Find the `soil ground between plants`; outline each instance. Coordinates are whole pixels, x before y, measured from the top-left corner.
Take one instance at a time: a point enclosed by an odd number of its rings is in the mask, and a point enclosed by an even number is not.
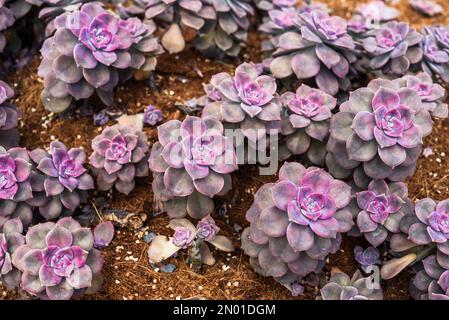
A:
[[[92,296],[87,296],[82,299],[112,299],[116,300],[159,299],[256,299],[264,300],[301,299],[314,299],[319,288],[307,286],[304,296],[294,297],[287,290],[272,279],[259,276],[251,268],[248,259],[239,248],[239,234],[235,232],[234,225],[246,227],[245,213],[251,204],[255,192],[262,184],[276,180],[276,176],[259,176],[256,167],[246,166],[233,175],[234,189],[223,199],[216,200],[217,208],[226,206],[225,215],[218,215],[216,210],[213,215],[224,235],[231,238],[237,250],[231,254],[215,253],[217,263],[210,267],[205,267],[201,274],[192,272],[182,258],[169,260],[177,267],[173,273],[164,273],[153,269],[149,264],[147,256],[148,245],[143,238],[145,231],[169,235],[167,215],[152,216],[153,207],[150,177],[139,180],[134,191],[128,197],[114,191],[110,201],[110,207],[133,213],[144,213],[148,215],[143,229],[121,228],[117,230],[114,240],[103,252],[105,256],[104,277],[105,281],[103,290]],[[223,62],[207,60],[191,48],[175,56],[165,55],[159,58],[157,70],[154,74],[157,92],[144,82],[131,81],[117,90],[114,107],[130,114],[142,112],[147,105],[152,104],[160,108],[164,114],[164,120],[182,119],[185,115],[174,105],[204,94],[202,84],[207,83],[213,74],[224,71],[230,72],[242,61],[260,61],[260,34],[254,31],[250,35],[249,43],[242,60]],[[78,116],[67,121],[44,110],[39,98],[44,83],[36,74],[41,57],[36,57],[32,64],[8,79],[15,87],[17,104],[22,114],[20,129],[22,136],[21,145],[26,148],[47,147],[51,141],[57,139],[72,147],[83,147],[90,154],[90,142],[104,127],[93,126],[92,117]],[[415,200],[429,196],[437,200],[442,200],[449,197],[449,163],[447,159],[449,152],[449,120],[438,120],[435,124],[432,134],[425,140],[424,147],[432,147],[433,154],[419,159],[417,172],[408,182],[410,196]],[[416,28],[431,24],[449,24],[449,3],[444,0],[436,0],[444,7],[446,14],[431,18],[426,18],[410,8],[407,0],[393,1],[392,5],[401,10],[399,20],[410,22]],[[344,238],[341,250],[328,258],[326,270],[336,267],[351,274],[358,268],[354,260],[353,249],[355,245],[368,246],[362,239]],[[409,299],[408,284],[412,275],[406,271],[392,280],[382,283],[386,299]],[[334,9],[334,14],[349,18],[358,4],[367,1],[344,0],[340,1],[322,0]],[[0,299],[28,299],[27,295],[17,291],[7,292],[0,287]],[[150,143],[156,142],[157,132],[155,128],[145,127]]]

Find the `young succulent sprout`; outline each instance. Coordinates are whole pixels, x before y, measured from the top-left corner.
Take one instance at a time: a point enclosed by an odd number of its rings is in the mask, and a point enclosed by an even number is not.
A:
[[[423,37],[420,45],[423,51],[423,58],[421,62],[421,68],[428,74],[436,78],[439,78],[445,82],[449,82],[449,42],[448,38],[449,32],[449,27],[445,26],[427,26],[423,28]]]
[[[111,105],[113,101],[113,92],[119,81],[125,81],[134,75],[137,70],[144,72],[152,71],[156,65],[156,56],[163,51],[157,40],[152,34],[155,30],[155,26],[144,24],[137,19],[122,20],[102,8],[100,4],[95,2],[82,5],[78,10],[65,12],[54,20],[54,24],[57,30],[53,36],[45,40],[41,51],[43,59],[39,67],[38,74],[44,78],[44,89],[41,95],[43,106],[53,112],[61,112],[65,110],[72,104],[73,100],[80,100],[90,98],[95,91],[105,105]]]
[[[412,8],[426,16],[432,17],[443,13],[443,7],[433,0],[409,0],[409,2]]]
[[[88,195],[88,191],[94,189],[94,180],[87,172],[84,166],[86,158],[84,150],[80,148],[73,148],[69,150],[64,144],[58,141],[53,141],[50,145],[50,152],[40,149],[35,149],[29,153],[31,159],[35,166],[30,179],[34,197],[27,202],[33,206],[38,208],[40,213],[45,219],[50,220],[63,216],[71,215],[77,208],[87,200]]]
[[[15,17],[13,12],[7,5],[5,0],[1,0],[3,1],[0,1],[0,53],[2,53],[6,46],[7,41],[5,36],[2,32],[4,31],[13,25],[15,21]]]
[[[215,207],[212,198],[216,195],[224,195],[232,188],[232,181],[229,174],[237,169],[235,150],[231,140],[223,135],[224,130],[221,122],[214,118],[207,116],[202,118],[191,116],[187,116],[184,121],[172,120],[158,126],[158,137],[159,141],[153,144],[149,159],[149,167],[153,174],[152,188],[157,201],[162,201],[165,210],[171,218],[182,218],[187,214],[196,219],[200,219],[212,212]]]
[[[148,176],[148,149],[147,137],[144,132],[136,130],[130,126],[122,125],[115,125],[110,127],[106,127],[103,132],[92,140],[92,152],[89,163],[93,168],[99,190],[106,191],[114,187],[121,193],[128,194],[135,188],[135,177],[143,177]]]
[[[19,270],[12,265],[12,256],[19,246],[25,244],[25,237],[22,235],[23,231],[23,225],[19,218],[9,219],[3,226],[3,230],[0,233],[0,280],[5,287],[9,290],[17,288],[20,284],[21,274]]]
[[[152,105],[150,105],[145,109],[144,114],[144,122],[149,125],[151,126],[155,126],[160,122],[163,120],[163,114],[161,110]]]
[[[356,246],[354,249],[354,253],[355,259],[360,265],[362,270],[368,273],[372,273],[368,271],[372,268],[372,266],[381,263],[379,250],[376,248],[371,246],[365,249],[364,249],[360,246]]]
[[[19,112],[16,106],[8,102],[14,95],[13,89],[6,83],[0,80],[0,146],[6,149],[19,146],[20,137],[17,128],[19,116]],[[1,15],[1,9],[0,12]]]
[[[400,233],[399,225],[402,218],[407,215],[413,213],[413,202],[407,197],[408,191],[406,184],[401,182],[391,183],[387,183],[383,180],[373,180],[369,185],[367,190],[361,191],[356,194],[358,207],[357,210],[361,210],[356,214],[357,227],[371,245],[376,247],[385,242],[391,234]]]
[[[25,243],[16,249],[12,256],[13,265],[22,272],[20,287],[27,292],[42,299],[59,300],[66,300],[81,295],[94,293],[101,288],[103,279],[101,273],[104,261],[100,251],[94,248],[94,236],[89,228],[84,228],[71,217],[66,217],[55,222],[40,223],[28,229]]]
[[[32,209],[27,201],[31,199],[33,195],[30,180],[32,167],[27,150],[22,148],[14,148],[7,150],[0,146],[0,230],[7,221],[12,218],[19,218],[23,224],[27,226],[31,223],[33,215]]]
[[[310,161],[317,165],[323,164],[326,152],[324,143],[329,134],[330,120],[332,114],[332,110],[336,107],[337,100],[331,96],[318,89],[313,89],[303,83],[296,91],[296,93],[291,92],[287,92],[282,95],[282,102],[286,109],[286,113],[284,113],[282,129],[282,134],[286,136],[286,144],[288,149],[292,154],[297,155],[306,153]]]
[[[362,45],[369,58],[369,61],[366,67],[372,71],[379,71],[386,75],[397,76],[404,76],[412,66],[418,64],[423,59],[423,51],[420,46],[422,35],[413,28],[406,22],[391,21],[382,25],[371,34],[362,40]]]
[[[360,271],[356,271],[351,278],[346,274],[339,270],[334,269],[328,283],[320,290],[321,295],[318,299],[327,300],[383,300],[383,292],[379,285],[373,282],[374,279],[368,277],[364,278]]]
[[[232,252],[234,248],[231,241],[226,236],[218,235],[219,229],[212,217],[207,216],[198,222],[196,228],[188,219],[172,219],[168,226],[174,230],[173,236],[169,238],[161,235],[156,236],[151,243],[148,252],[149,259],[150,263],[159,263],[167,259],[172,256],[181,249],[188,249],[189,256],[187,261],[195,271],[199,271],[202,264],[211,265],[216,263],[208,244],[212,244],[217,249],[226,252]]]
[[[341,178],[347,177],[354,173],[354,181],[360,187],[365,188],[371,179],[377,180],[388,179],[395,182],[401,182],[414,173],[417,159],[421,153],[423,137],[429,135],[432,129],[432,119],[417,92],[413,89],[400,87],[397,82],[384,79],[377,79],[371,81],[366,88],[360,88],[351,93],[348,100],[340,106],[340,111],[331,118],[330,135],[327,148],[326,164],[331,173]]]
[[[347,32],[347,23],[343,18],[335,16],[330,16],[326,13],[320,10],[314,10],[310,12],[301,13],[297,22],[296,30],[288,32],[280,36],[277,49],[273,54],[273,59],[270,65],[270,70],[276,78],[285,78],[294,74],[298,79],[305,80],[313,80],[319,88],[329,94],[334,95],[341,89],[348,90],[350,86],[350,82],[349,77],[354,70],[351,65],[356,62],[355,47],[355,43],[351,37]]]
[[[334,253],[339,249],[341,241],[341,233],[349,231],[353,225],[353,219],[351,213],[347,208],[351,199],[351,187],[342,181],[335,179],[322,169],[312,167],[307,169],[299,163],[284,163],[279,172],[279,180],[275,183],[264,184],[256,193],[254,202],[245,216],[251,225],[242,232],[242,249],[250,258],[250,262],[256,271],[262,275],[274,277],[277,281],[287,286],[311,273],[318,273],[324,265],[324,261],[329,253]]]

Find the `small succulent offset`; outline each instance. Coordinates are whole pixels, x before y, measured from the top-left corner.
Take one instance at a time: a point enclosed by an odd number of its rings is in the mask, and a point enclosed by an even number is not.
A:
[[[0,52],[1,54],[6,46],[7,41],[5,36],[2,32],[9,28],[10,27],[14,24],[15,18],[14,14],[6,4],[6,0],[0,0]]]
[[[0,230],[5,223],[11,218],[19,218],[24,225],[30,225],[33,215],[31,207],[26,203],[33,197],[30,179],[32,167],[27,150],[22,148],[12,148],[7,151],[0,145]]]
[[[332,270],[332,274],[328,283],[320,290],[321,296],[319,299],[326,300],[383,300],[383,294],[382,290],[378,284],[373,283],[373,279],[369,277],[364,278],[360,271],[356,271],[351,278],[346,274],[339,270]]]
[[[324,163],[325,151],[325,145],[322,144],[329,135],[330,119],[332,115],[332,110],[336,107],[337,99],[329,95],[318,89],[313,89],[303,83],[296,91],[296,93],[290,92],[286,92],[281,96],[283,104],[286,108],[286,113],[282,128],[282,134],[286,136],[286,144],[289,151],[296,156],[307,152],[309,160],[318,165]]]
[[[368,189],[357,193],[357,202],[359,211],[356,216],[357,226],[359,230],[370,244],[376,247],[386,241],[389,235],[400,232],[399,223],[404,216],[413,213],[413,202],[407,197],[408,191],[406,184],[401,182],[391,183],[387,184],[384,180],[374,180],[369,184]]]
[[[420,46],[422,35],[413,28],[406,22],[391,21],[382,25],[371,34],[362,40],[362,46],[368,55],[369,59],[366,67],[372,71],[381,71],[384,75],[398,76],[402,76],[406,74],[412,66],[418,64],[423,59],[423,51]]]
[[[41,99],[45,107],[52,112],[61,112],[67,109],[74,100],[88,99],[96,92],[104,104],[111,105],[113,101],[113,91],[119,81],[124,81],[132,77],[137,70],[148,72],[153,70],[156,65],[156,55],[162,52],[158,41],[152,34],[155,30],[155,26],[143,24],[139,19],[122,20],[102,8],[99,3],[88,3],[81,6],[79,10],[66,12],[56,18],[54,23],[57,30],[54,35],[45,41],[41,50],[43,57],[38,73],[44,80],[44,89],[41,95]]]
[[[413,298],[417,300],[449,300],[449,272],[447,263],[441,264],[440,262],[449,257],[440,252],[429,256],[422,260],[422,268],[417,272],[410,285],[410,293]]]
[[[18,146],[20,138],[17,128],[19,116],[19,112],[16,106],[8,102],[14,95],[14,91],[9,85],[4,82],[0,80],[0,146],[1,146],[7,149]]]
[[[12,265],[12,256],[19,246],[25,244],[25,237],[22,235],[23,231],[23,226],[20,219],[15,218],[7,221],[3,226],[3,230],[0,234],[0,280],[5,287],[9,290],[13,289],[19,286],[21,277],[20,271]]]
[[[360,265],[362,270],[366,272],[370,273],[369,271],[372,266],[380,263],[380,254],[378,249],[374,247],[371,246],[365,249],[364,249],[360,246],[356,246],[354,249],[354,253],[355,259]]]
[[[174,219],[170,221],[169,225],[174,231],[173,236],[168,239],[164,236],[158,235],[152,241],[148,250],[148,254],[150,263],[159,263],[167,259],[172,256],[181,249],[188,249],[188,257],[187,261],[192,269],[196,272],[201,270],[202,264],[212,265],[216,262],[208,245],[211,244],[217,249],[225,252],[232,252],[234,248],[231,241],[226,236],[218,235],[219,229],[211,216],[207,216],[198,222],[196,228],[188,219]]]
[[[59,219],[56,223],[50,222],[38,224],[28,229],[25,243],[17,248],[12,256],[14,266],[22,272],[21,283],[21,288],[27,292],[42,299],[59,300],[66,300],[84,294],[92,294],[101,288],[103,279],[101,273],[104,261],[100,251],[94,248],[94,235],[89,228],[83,228],[77,221],[70,217]],[[103,235],[112,238],[111,234]]]
[[[432,17],[443,13],[443,7],[437,3],[433,0],[409,0],[411,7],[417,11],[427,16]]]
[[[429,135],[432,129],[432,119],[415,89],[400,87],[397,82],[381,79],[371,80],[366,88],[357,89],[350,94],[349,99],[340,106],[340,111],[331,118],[330,137],[327,148],[329,152],[325,159],[330,172],[340,178],[348,177],[354,170],[354,181],[361,187],[366,187],[370,179],[380,180],[387,179],[397,182],[403,181],[414,173],[417,159],[421,153],[423,137]]]
[[[128,194],[134,189],[135,183],[135,177],[143,177],[148,175],[148,146],[146,134],[136,130],[130,126],[120,125],[116,125],[105,128],[102,133],[92,140],[92,152],[89,163],[93,168],[99,190],[106,191],[114,187],[121,193]]]
[[[33,191],[33,198],[28,201],[32,206],[38,207],[40,213],[45,219],[50,220],[63,216],[71,215],[77,208],[87,200],[88,191],[94,189],[94,181],[87,171],[84,166],[86,158],[84,150],[80,148],[73,148],[69,150],[64,144],[58,141],[53,141],[50,145],[50,152],[40,149],[36,149],[30,152],[30,157],[35,166],[30,179]]]
[[[275,79],[270,76],[262,74],[262,68],[258,65],[247,63],[243,63],[236,68],[234,77],[227,73],[220,73],[212,76],[210,85],[206,87],[206,92],[210,101],[203,109],[202,116],[212,116],[223,122],[227,126],[239,127],[246,138],[251,142],[255,143],[268,135],[277,134],[281,127],[281,115],[282,105],[280,97],[276,93],[277,87]]]
[[[158,109],[155,106],[151,105],[150,105],[145,109],[144,114],[144,122],[149,125],[151,126],[155,126],[160,122],[163,120],[163,115],[162,111]]]
[[[161,201],[167,214],[172,218],[182,218],[187,214],[196,219],[200,219],[212,212],[215,207],[212,198],[216,195],[224,195],[232,188],[232,181],[229,174],[237,169],[237,165],[235,151],[231,140],[223,135],[224,130],[221,122],[212,117],[201,117],[187,116],[184,121],[172,120],[158,126],[158,141],[153,145],[149,159],[149,167],[153,174],[153,181],[152,186],[156,201]]]
[[[288,77],[294,73],[298,79],[305,80],[314,80],[317,86],[328,94],[335,95],[340,89],[345,90],[349,89],[350,85],[349,77],[353,70],[351,65],[356,62],[355,47],[355,43],[351,37],[347,32],[347,23],[343,18],[335,16],[329,16],[327,13],[320,10],[315,10],[299,14],[296,30],[285,33],[279,37],[278,46],[277,50],[273,54],[273,60],[270,65],[271,71],[276,78],[284,78]]]
[[[432,76],[440,78],[445,82],[449,82],[449,27],[445,26],[424,26],[423,37],[421,43],[421,47],[423,51],[423,58],[421,62],[421,67],[423,71]]]
[[[318,273],[324,265],[324,261],[329,253],[334,253],[339,249],[341,241],[341,233],[349,231],[353,225],[352,213],[347,209],[351,199],[351,187],[344,182],[335,179],[322,169],[311,167],[307,169],[299,163],[284,163],[279,172],[279,180],[275,183],[269,183],[262,186],[255,195],[255,200],[245,216],[251,225],[242,232],[242,248],[246,254],[250,256],[250,262],[255,271],[265,276],[272,276],[279,282],[288,287],[294,282],[311,273]]]

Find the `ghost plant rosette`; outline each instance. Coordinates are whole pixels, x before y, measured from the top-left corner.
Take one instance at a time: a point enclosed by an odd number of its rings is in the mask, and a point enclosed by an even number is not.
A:
[[[445,82],[449,82],[449,27],[445,26],[428,26],[424,28],[423,37],[420,45],[423,51],[423,58],[421,62],[421,68],[428,74],[440,78]]]
[[[237,169],[236,156],[232,141],[223,135],[224,130],[221,122],[211,117],[200,118],[191,116],[187,116],[183,122],[176,120],[169,121],[158,127],[158,135],[159,141],[153,145],[149,159],[149,167],[153,174],[153,182],[152,187],[156,200],[164,202],[164,208],[172,219],[183,217],[187,214],[196,219],[200,219],[212,212],[215,207],[212,198],[216,195],[223,195],[229,191],[232,185],[230,173]]]
[[[377,79],[370,82],[367,88],[360,88],[351,93],[348,101],[342,104],[339,112],[331,118],[330,137],[327,148],[329,152],[326,157],[327,166],[331,172],[341,178],[349,176],[354,170],[354,181],[361,187],[366,186],[370,179],[382,180],[387,178],[392,181],[403,181],[414,173],[417,159],[421,153],[423,137],[429,135],[432,129],[432,122],[430,114],[423,105],[421,99],[415,90],[398,86],[396,82],[383,79]]]
[[[417,300],[449,300],[449,271],[447,262],[448,256],[438,252],[438,254],[434,254],[423,259],[421,270],[418,271],[414,277],[410,285],[410,293],[413,298]]]
[[[148,175],[148,147],[146,134],[129,126],[121,125],[113,125],[115,126],[105,128],[102,133],[92,140],[92,145],[93,153],[91,154],[89,163],[93,168],[99,190],[107,191],[114,187],[121,193],[128,194],[134,189],[135,183],[135,177],[143,177]]]
[[[270,65],[271,71],[276,78],[285,78],[293,74],[299,79],[304,80],[314,80],[317,86],[328,94],[335,95],[340,89],[345,90],[349,89],[350,85],[349,77],[353,68],[351,66],[357,59],[355,55],[355,44],[352,38],[347,34],[347,24],[344,19],[336,16],[330,16],[326,13],[320,10],[315,10],[308,13],[300,13],[296,30],[284,34],[279,37],[277,50],[273,54],[273,60]]]
[[[290,152],[295,155],[303,154],[307,152],[309,160],[316,164],[320,164],[324,162],[325,152],[325,147],[323,143],[329,134],[330,119],[332,115],[332,110],[336,107],[337,100],[331,96],[318,89],[313,89],[303,83],[296,91],[296,93],[291,92],[287,92],[282,95],[282,101],[287,110],[287,114],[283,122],[282,130],[282,134],[286,136],[286,144]]]
[[[31,181],[33,192],[33,198],[28,201],[32,206],[38,207],[40,213],[45,219],[51,220],[61,216],[71,215],[79,206],[87,200],[88,191],[94,189],[94,183],[93,179],[87,172],[84,166],[86,157],[84,150],[80,148],[73,148],[69,150],[63,143],[54,140],[50,145],[50,152],[40,149],[36,149],[30,152],[30,157],[36,167],[32,174]]]
[[[70,106],[73,100],[88,99],[95,91],[105,105],[111,105],[113,101],[113,91],[119,81],[124,81],[130,78],[136,70],[151,71],[155,66],[155,56],[161,52],[160,44],[151,34],[155,27],[147,26],[134,20],[122,20],[105,10],[97,3],[89,3],[81,6],[79,10],[64,13],[56,18],[54,23],[57,30],[54,35],[45,41],[41,50],[43,57],[38,74],[44,78],[44,90],[41,95],[44,106],[52,112],[62,112]]]
[[[27,203],[33,196],[30,182],[30,178],[32,166],[30,160],[27,150],[20,148],[12,148],[7,151],[0,146],[0,230],[7,220],[11,218],[19,218],[24,225],[30,224],[33,216],[31,207]]]
[[[20,219],[15,218],[9,220],[3,225],[3,229],[0,233],[0,280],[5,287],[9,290],[18,287],[20,283],[21,274],[19,270],[12,265],[12,256],[19,246],[23,245],[25,242],[25,237],[22,235],[23,231],[23,226]]]
[[[266,276],[271,276],[281,283],[288,286],[293,282],[313,272],[318,273],[324,265],[324,261],[329,253],[334,253],[339,249],[341,241],[341,233],[349,231],[354,223],[350,212],[347,208],[351,198],[351,189],[344,181],[337,180],[321,169],[312,167],[307,169],[298,163],[286,163],[280,169],[278,182],[263,185],[255,195],[255,200],[245,216],[251,225],[242,232],[242,248],[246,254],[250,256],[250,262],[257,272]]]
[[[42,299],[59,300],[67,300],[74,296],[78,296],[84,293],[89,294],[94,293],[101,288],[103,279],[101,273],[104,261],[100,251],[94,248],[94,236],[90,228],[84,228],[76,221],[70,217],[60,219],[57,223],[49,222],[36,225],[28,229],[25,243],[16,249],[13,255],[13,264],[23,273],[21,279],[21,288],[27,292]]]

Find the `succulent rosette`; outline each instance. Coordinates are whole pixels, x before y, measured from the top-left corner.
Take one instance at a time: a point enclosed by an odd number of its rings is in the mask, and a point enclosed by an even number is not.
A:
[[[0,233],[0,280],[5,287],[9,290],[19,287],[21,275],[19,270],[12,265],[12,256],[17,249],[19,247],[25,243],[25,237],[22,235],[23,231],[23,226],[19,218],[9,219],[3,226],[3,230]]]
[[[332,16],[320,10],[315,10],[299,14],[296,31],[287,32],[279,37],[277,50],[273,54],[273,60],[270,65],[271,71],[276,78],[285,78],[294,74],[298,79],[305,80],[314,80],[317,86],[328,94],[335,95],[340,89],[345,90],[349,89],[350,85],[349,77],[354,69],[351,65],[357,61],[355,53],[355,43],[351,37],[347,32],[347,24],[344,19],[336,16]]]
[[[374,71],[381,71],[384,75],[401,76],[406,74],[412,66],[421,62],[423,55],[423,51],[420,46],[422,35],[419,33],[406,22],[391,21],[381,25],[377,30],[362,40],[362,46],[369,57],[367,68]]]
[[[409,2],[412,8],[426,16],[432,17],[443,13],[443,7],[433,0],[409,0]]]
[[[335,271],[333,270],[331,277],[326,285],[321,288],[319,300],[383,300],[383,293],[381,287],[373,287],[373,280],[368,277],[364,278],[360,271],[356,271],[352,277],[349,276],[339,270]]]
[[[397,233],[401,232],[399,225],[402,218],[406,215],[413,213],[413,204],[407,196],[408,192],[407,186],[401,182],[391,183],[387,184],[384,180],[373,180],[369,185],[367,190],[360,191],[356,195],[357,203],[359,211],[356,216],[356,220],[358,229],[372,246],[376,247],[385,242],[391,234]]]
[[[229,191],[232,185],[231,178],[229,174],[237,169],[237,165],[235,151],[231,140],[223,135],[224,130],[221,122],[212,117],[207,117],[200,118],[188,115],[184,121],[172,120],[158,126],[158,137],[159,141],[153,144],[149,159],[149,167],[153,174],[153,181],[152,188],[157,201],[162,201],[165,210],[171,218],[178,218],[183,217],[187,214],[196,219],[200,219],[212,212],[215,207],[212,198],[216,195],[223,195]]]
[[[27,203],[33,196],[30,180],[31,176],[32,166],[27,150],[20,148],[13,148],[6,150],[0,146],[0,229],[10,218],[19,218],[24,225],[30,225],[33,216],[31,207]]]
[[[56,223],[51,222],[41,223],[29,228],[26,237],[25,243],[17,248],[13,254],[12,258],[14,266],[22,272],[21,283],[21,288],[27,292],[42,299],[59,300],[67,300],[85,293],[88,294],[96,292],[101,287],[103,279],[101,273],[104,261],[100,251],[94,248],[94,236],[90,228],[84,228],[76,221],[70,217],[59,219]]]
[[[277,86],[274,77],[266,75],[262,75],[262,69],[257,65],[248,63],[244,63],[236,68],[234,77],[227,73],[220,73],[212,76],[210,86],[206,88],[209,100],[202,112],[202,116],[212,116],[223,122],[226,127],[240,128],[243,134],[250,142],[255,143],[268,135],[277,135],[281,127],[281,115],[282,105],[280,97],[276,93]]]
[[[134,189],[135,183],[135,177],[143,177],[148,175],[148,146],[146,134],[140,131],[136,131],[133,127],[124,125],[115,125],[110,127],[105,128],[102,133],[92,140],[92,147],[93,151],[89,162],[93,169],[98,187],[101,191],[107,191],[114,187],[121,193],[128,194]]]
[[[287,110],[287,115],[284,119],[282,129],[282,134],[286,136],[286,144],[288,149],[292,154],[297,155],[307,153],[309,160],[318,165],[324,163],[325,153],[325,146],[323,143],[329,134],[330,120],[332,112],[336,105],[337,99],[329,95],[318,89],[311,88],[303,83],[295,92],[287,92],[282,95],[282,101]]]
[[[382,1],[375,0],[367,3],[362,4],[358,6],[355,13],[348,22],[348,29],[354,36],[358,40],[367,36],[371,34],[374,30],[378,29],[381,24],[395,19],[400,15],[398,10],[392,7],[388,6]]]
[[[71,215],[77,208],[87,200],[88,195],[88,191],[94,189],[94,181],[87,171],[84,166],[86,157],[84,150],[80,148],[73,148],[69,150],[64,144],[58,141],[53,141],[50,145],[50,152],[40,149],[36,149],[30,152],[30,157],[35,166],[30,179],[34,197],[27,202],[33,206],[38,208],[40,213],[45,219],[50,220],[63,216]]]
[[[335,179],[322,169],[312,167],[307,169],[299,163],[284,163],[279,172],[279,180],[275,183],[264,184],[256,193],[254,202],[245,216],[251,225],[242,232],[242,248],[246,254],[250,256],[250,262],[256,271],[265,276],[271,276],[284,285],[288,285],[313,272],[318,273],[324,265],[324,261],[329,253],[334,253],[339,249],[341,241],[341,233],[349,231],[353,225],[352,213],[347,209],[351,199],[351,187],[344,182]]]
[[[16,106],[8,102],[14,95],[14,91],[9,85],[4,82],[0,80],[0,146],[7,149],[18,146],[20,139],[19,133],[17,129],[18,122],[19,116],[19,112]]]
[[[426,110],[428,110],[434,117],[443,118],[448,117],[448,106],[445,102],[447,96],[445,90],[442,86],[438,84],[433,82],[432,77],[428,74],[424,72],[421,72],[415,75],[407,75],[403,77],[396,80],[399,86],[409,88],[415,90],[422,99],[422,104]]]
[[[421,62],[421,68],[428,74],[440,78],[445,82],[449,82],[449,27],[443,26],[428,26],[424,27],[423,36],[421,43],[421,47],[423,51],[423,58]]]
[[[2,32],[9,28],[10,27],[14,24],[15,18],[14,14],[6,4],[6,0],[0,0],[0,53],[3,52],[3,51],[6,46],[6,38]]]
[[[134,20],[122,20],[104,9],[97,3],[88,3],[83,5],[77,10],[65,12],[54,20],[56,31],[53,36],[45,40],[41,51],[43,58],[39,68],[38,74],[44,78],[44,89],[41,95],[43,105],[52,112],[61,112],[65,110],[72,104],[73,100],[87,99],[96,92],[104,104],[111,105],[113,101],[113,91],[119,81],[124,81],[130,78],[136,70],[151,71],[155,66],[155,56],[161,52],[161,48],[158,42],[152,35],[155,26],[148,26]]]
[[[421,99],[416,91],[412,89],[398,86],[397,82],[381,79],[371,80],[366,88],[357,89],[351,93],[348,100],[340,106],[340,111],[331,118],[330,135],[327,147],[328,153],[326,157],[327,166],[331,173],[339,178],[347,177],[353,173],[355,182],[359,187],[364,187],[373,179],[377,180],[388,179],[397,182],[403,181],[414,173],[417,159],[421,153],[423,137],[429,135],[432,129],[432,122],[430,114],[423,105]]]
[[[355,259],[360,265],[362,270],[370,274],[369,270],[375,265],[381,263],[379,250],[376,248],[371,246],[365,249],[364,249],[360,246],[356,246],[354,249],[354,255]]]
[[[422,268],[417,272],[410,285],[410,293],[413,298],[419,300],[449,300],[449,273],[447,261],[449,257],[438,250],[438,253],[429,256],[422,260]]]

